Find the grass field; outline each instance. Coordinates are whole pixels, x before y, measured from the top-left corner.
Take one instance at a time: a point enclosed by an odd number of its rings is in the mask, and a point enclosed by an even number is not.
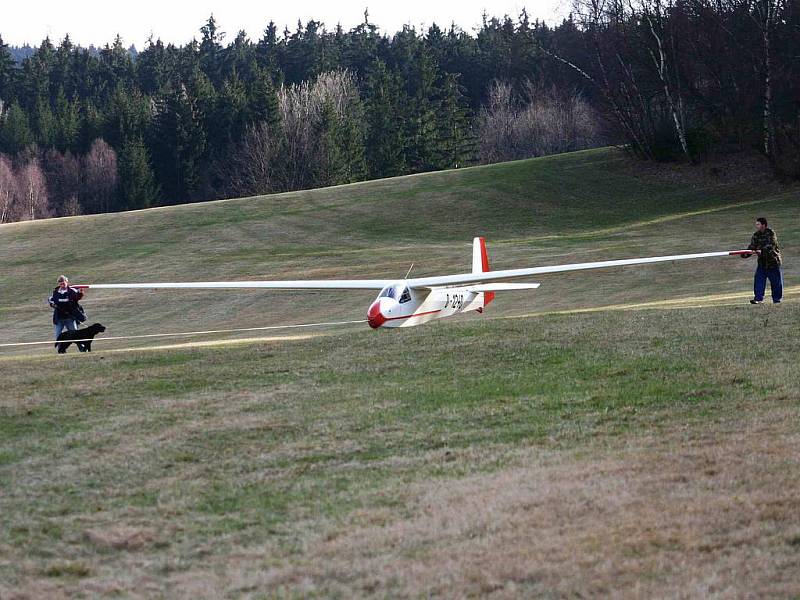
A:
[[[768,215],[785,247],[787,299],[781,307],[747,305],[754,262],[726,259],[543,277],[539,291],[501,294],[486,313],[404,330],[371,332],[366,325],[98,343],[92,355],[55,356],[51,347],[0,348],[0,597],[531,597],[623,596],[628,597],[797,597],[800,593],[800,363],[800,289],[794,249],[800,239],[800,189],[686,166],[645,173],[617,150],[595,151],[298,193],[125,213],[0,226],[0,343],[46,340],[52,335],[45,299],[61,271],[75,282],[306,277],[402,277],[412,261],[417,275],[468,270],[472,235],[486,235],[493,268],[736,248],[746,245],[754,216]],[[84,302],[91,320],[106,323],[109,336],[363,319],[372,294],[147,292],[138,294],[97,290]]]

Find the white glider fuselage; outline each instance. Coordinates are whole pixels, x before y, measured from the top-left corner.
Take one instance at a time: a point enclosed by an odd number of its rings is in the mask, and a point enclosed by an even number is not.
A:
[[[539,283],[481,283],[482,278],[491,277],[486,247],[484,238],[477,237],[473,241],[472,264],[472,273],[450,276],[454,281],[448,281],[448,276],[397,281],[383,288],[376,299],[370,306],[367,313],[367,321],[372,329],[416,326],[434,320],[472,311],[482,312],[483,308],[493,300],[495,291],[506,290],[523,290],[539,288]],[[459,285],[458,279],[473,280],[469,283]]]
[[[406,327],[418,325],[437,319],[452,316],[459,313],[477,310],[481,312],[485,305],[485,293],[473,291],[469,288],[463,287],[435,288],[430,290],[409,288],[401,281],[383,289],[379,295],[369,308],[367,318],[370,327],[376,329],[380,327]]]

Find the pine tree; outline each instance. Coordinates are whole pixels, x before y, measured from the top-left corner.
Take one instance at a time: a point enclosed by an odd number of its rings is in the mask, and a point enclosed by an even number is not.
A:
[[[322,36],[322,53],[319,67],[322,72],[326,72],[343,68],[343,61],[347,47],[347,39],[341,24],[337,24],[332,37],[328,34]]]
[[[209,142],[221,150],[241,138],[247,123],[247,113],[248,105],[247,90],[235,69],[230,77],[226,80],[218,97],[215,109],[214,128],[209,133]]]
[[[277,26],[271,20],[264,32],[263,36],[256,46],[256,54],[258,66],[262,69],[276,82],[275,78],[280,72],[280,65],[282,62],[283,46],[278,39]]]
[[[54,117],[55,123],[55,146],[64,151],[70,149],[74,149],[77,143],[80,130],[80,118],[77,103],[68,101],[62,88],[57,98]]]
[[[222,47],[221,43],[225,36],[225,33],[219,30],[215,19],[212,13],[201,31],[202,36],[198,53],[202,70],[216,86],[220,85],[222,80],[222,71],[221,67],[222,59]]]
[[[324,165],[319,165],[322,170],[316,185],[338,185],[363,180],[366,173],[366,164],[364,156],[364,141],[363,110],[359,98],[349,98],[346,107],[339,113],[329,99],[324,103],[321,116],[319,137],[323,150]]]
[[[406,148],[406,161],[412,172],[421,172],[436,168],[437,100],[438,91],[436,87],[437,67],[431,56],[423,47],[419,46],[410,65],[408,83],[408,92],[409,98],[406,119],[408,126],[408,144]]]
[[[137,90],[130,91],[120,82],[106,104],[107,108],[103,117],[105,129],[104,135],[95,137],[104,137],[114,148],[121,148],[124,140],[139,137],[144,138],[152,119],[151,101],[148,97],[144,96]]]
[[[168,80],[168,62],[167,51],[161,39],[154,41],[151,36],[147,41],[147,47],[137,56],[136,65],[137,81],[142,90],[146,94],[155,94],[160,91]]]
[[[14,81],[15,69],[15,62],[8,48],[8,45],[3,42],[2,36],[0,36],[0,103],[9,103],[13,95],[12,85]]]
[[[308,59],[304,42],[304,30],[302,22],[298,19],[297,28],[293,34],[289,34],[288,27],[284,33],[284,52],[283,61],[281,65],[287,83],[292,84],[300,83],[309,79],[307,71],[307,65]]]
[[[322,108],[315,136],[322,151],[319,153],[319,157],[311,167],[314,173],[311,178],[314,187],[322,187],[338,184],[345,176],[346,168],[342,154],[342,147],[340,141],[339,120],[332,102],[328,98]]]
[[[107,89],[111,90],[116,88],[120,85],[127,89],[132,89],[135,79],[135,69],[132,57],[124,45],[121,37],[117,35],[112,46],[106,45],[100,52],[100,66],[99,75],[106,82]]]
[[[256,123],[265,122],[272,127],[277,123],[279,118],[277,94],[276,89],[271,77],[267,71],[259,68],[255,74],[254,80],[248,91],[248,108],[247,119],[249,123]]]
[[[365,129],[363,108],[359,102],[343,115],[343,119],[338,125],[338,142],[341,148],[340,154],[343,167],[338,183],[352,183],[365,180],[367,173],[367,167],[365,153]]]
[[[119,169],[119,181],[120,207],[127,210],[152,207],[158,203],[159,190],[151,167],[147,150],[141,137],[134,137],[123,141],[118,161]]]
[[[253,73],[257,65],[255,49],[249,40],[245,31],[240,30],[236,36],[232,44],[222,51],[221,70],[221,74],[224,80],[230,79],[235,71],[243,81],[251,81]]]
[[[51,86],[58,89],[60,93],[65,93],[72,96],[77,92],[75,82],[73,62],[74,60],[75,48],[67,34],[62,41],[55,53],[55,62],[53,70]]]
[[[198,68],[193,70],[185,84],[188,95],[192,98],[196,117],[200,122],[204,131],[208,133],[210,138],[214,136],[212,133],[216,127],[215,120],[219,94],[214,85],[207,75]],[[162,90],[162,96],[169,94],[171,89],[173,89],[175,84]],[[214,151],[214,143],[209,140],[208,145],[210,150]]]
[[[43,97],[37,100],[35,113],[36,135],[36,139],[40,146],[44,148],[49,148],[55,146],[56,134],[56,125],[54,116],[48,100]]]
[[[475,144],[474,137],[471,131],[469,115],[463,91],[455,74],[446,74],[440,88],[437,115],[437,127],[435,161],[436,168],[443,169],[458,168],[472,161],[475,150]]]
[[[24,86],[19,95],[20,100],[26,99],[25,106],[29,110],[34,107],[38,99],[43,99],[49,103],[51,99],[51,74],[55,61],[55,52],[48,36],[36,50],[31,57],[23,61],[23,76]]]
[[[185,201],[193,198],[200,188],[203,171],[202,157],[206,148],[206,136],[197,105],[185,86],[181,84],[158,101],[154,141],[155,158],[160,181],[164,187],[164,191],[171,203]]]
[[[86,100],[81,105],[79,122],[80,126],[77,144],[80,152],[87,152],[95,140],[102,137],[104,129],[104,116],[97,108],[91,100]]]
[[[25,111],[18,102],[14,101],[0,124],[0,150],[9,154],[17,154],[35,142],[29,119]]]
[[[365,84],[365,108],[367,129],[365,142],[368,178],[390,177],[402,174],[405,170],[404,157],[404,132],[401,107],[405,106],[404,91],[397,75],[389,71],[382,60],[376,59],[370,67]]]
[[[108,103],[108,90],[102,87],[100,83],[100,60],[87,49],[79,48],[73,52],[72,65],[72,79],[75,91],[71,98],[83,101],[93,101],[97,107]]]
[[[363,22],[349,32],[347,42],[343,51],[343,62],[346,67],[360,73],[364,73],[372,61],[379,58],[384,59],[381,55],[380,48],[381,42],[386,43],[386,39],[381,37],[376,24],[370,23],[368,10],[365,10]]]
[[[514,33],[511,37],[510,46],[510,78],[516,83],[520,83],[526,79],[538,79],[538,52],[526,8],[523,7],[519,18],[519,22]]]

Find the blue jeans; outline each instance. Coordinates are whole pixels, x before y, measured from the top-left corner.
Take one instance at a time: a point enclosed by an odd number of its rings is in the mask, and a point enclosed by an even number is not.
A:
[[[77,331],[76,321],[72,319],[67,320],[65,319],[58,319],[55,324],[55,336],[56,340],[65,328],[69,331]]]
[[[759,265],[755,273],[754,282],[754,292],[755,300],[759,301],[763,301],[765,293],[767,280],[769,280],[773,302],[777,302],[781,301],[783,293],[783,278],[781,268],[778,267],[767,269]]]

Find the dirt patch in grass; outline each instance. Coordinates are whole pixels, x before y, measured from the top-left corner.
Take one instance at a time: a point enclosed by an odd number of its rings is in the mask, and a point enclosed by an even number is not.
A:
[[[149,544],[153,543],[156,539],[157,535],[155,531],[151,529],[126,526],[112,526],[105,528],[96,528],[86,530],[85,535],[86,540],[96,547],[101,549],[124,550],[138,550]]]

